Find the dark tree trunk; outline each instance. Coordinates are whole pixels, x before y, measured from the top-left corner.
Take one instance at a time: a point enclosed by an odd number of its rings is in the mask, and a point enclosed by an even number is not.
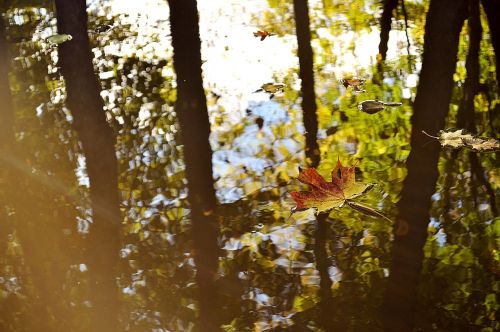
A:
[[[441,148],[437,142],[427,144],[429,139],[420,132],[423,130],[434,135],[443,128],[449,109],[449,104],[453,87],[453,76],[456,66],[459,35],[467,13],[468,0],[431,0],[425,28],[425,38],[422,69],[414,107],[414,113],[412,119],[411,152],[407,161],[408,174],[405,180],[398,206],[399,211],[394,231],[394,239],[392,251],[392,265],[383,305],[383,321],[386,331],[412,331],[414,323],[414,310],[417,299],[417,289],[423,258],[423,249],[427,236],[427,229],[430,216],[431,198],[435,190],[436,181],[439,175],[437,165]]]
[[[117,270],[119,257],[121,217],[119,206],[117,163],[115,148],[115,139],[111,129],[107,122],[100,93],[100,87],[92,63],[92,55],[87,34],[86,0],[56,0],[57,21],[58,33],[72,35],[72,40],[59,45],[60,63],[67,90],[67,104],[74,118],[74,127],[82,144],[86,160],[87,171],[90,182],[90,193],[92,212],[92,222],[89,232],[86,250],[86,257],[89,270],[92,307],[92,317],[91,321],[92,331],[114,331],[121,330],[118,326],[119,304],[118,306]]]
[[[218,226],[216,216],[216,201],[212,173],[212,151],[209,143],[210,127],[202,79],[199,29],[198,22],[199,21],[196,0],[169,0],[172,42],[174,51],[174,67],[177,77],[177,98],[175,109],[181,128],[181,137],[184,149],[184,157],[186,168],[186,176],[188,183],[188,195],[191,211],[194,257],[197,270],[196,278],[199,290],[199,331],[214,331],[219,330],[217,295],[214,282],[218,266]]]
[[[497,87],[500,87],[500,0],[481,0],[488,19],[488,25],[489,23],[492,44],[495,52],[496,60],[496,69]]]
[[[391,23],[394,9],[396,9],[399,0],[383,0],[383,11],[380,22],[381,27],[379,49],[379,53],[381,57],[381,60],[385,60],[388,48],[389,34],[391,30]]]
[[[298,47],[299,66],[300,64],[299,76],[301,80],[301,86],[303,118],[306,133],[305,134],[306,144],[305,150],[308,163],[313,167],[317,167],[320,159],[320,154],[317,141],[318,123],[316,111],[317,107],[315,99],[313,65],[313,54],[311,46],[311,37],[309,20],[308,5],[307,0],[293,0],[296,25],[296,31]]]

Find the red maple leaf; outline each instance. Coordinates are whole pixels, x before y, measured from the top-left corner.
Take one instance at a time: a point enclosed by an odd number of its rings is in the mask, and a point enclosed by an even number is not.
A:
[[[328,182],[313,168],[300,170],[298,180],[311,187],[311,191],[292,192],[290,193],[296,204],[294,211],[302,210],[310,208],[314,208],[319,212],[327,211],[333,208],[342,207],[345,202],[349,204],[351,199],[362,195],[372,188],[371,184],[364,184],[355,182],[355,166],[345,167],[338,161],[336,166],[332,171],[332,181]]]

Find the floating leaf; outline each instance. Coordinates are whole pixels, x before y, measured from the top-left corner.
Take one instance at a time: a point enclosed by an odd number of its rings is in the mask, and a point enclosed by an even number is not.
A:
[[[493,138],[485,138],[476,136],[469,133],[463,129],[459,129],[457,130],[444,130],[439,131],[438,136],[433,136],[423,131],[422,132],[426,135],[430,137],[438,139],[443,147],[449,147],[455,149],[465,147],[477,152],[491,152],[500,151],[500,142]]]
[[[383,110],[388,106],[393,107],[402,105],[402,103],[398,102],[386,102],[371,100],[367,100],[358,104],[358,109],[366,113],[370,114],[374,114],[379,112]]]
[[[102,33],[110,31],[112,28],[113,30],[113,26],[105,24],[104,24],[96,27],[93,31],[93,32],[98,33]]]
[[[459,130],[451,131],[440,131],[439,133],[439,137],[434,137],[439,140],[442,145],[442,146],[454,148],[459,148],[464,146],[463,140],[466,139],[468,140],[473,138],[472,134],[467,134],[464,130],[460,129]]]
[[[298,180],[310,186],[312,191],[292,192],[290,193],[296,204],[294,211],[314,208],[319,212],[327,211],[333,208],[341,207],[349,200],[362,195],[372,188],[372,184],[364,184],[355,182],[355,167],[343,167],[339,160],[332,172],[332,182],[328,182],[313,168],[301,170],[299,175]]]
[[[56,34],[51,36],[50,36],[45,40],[49,43],[53,45],[58,45],[71,40],[74,38],[71,35],[67,34]]]
[[[255,90],[254,93],[261,92],[269,93],[271,97],[270,96],[271,100],[277,92],[283,92],[283,91],[286,86],[285,84],[270,82],[271,83],[266,83],[262,85],[260,89]]]
[[[296,206],[291,213],[311,208],[315,208],[317,213],[329,211],[333,208],[337,208],[341,207],[345,204],[354,209],[367,215],[384,219],[392,223],[392,221],[381,212],[368,206],[353,201],[353,199],[362,195],[369,191],[374,186],[371,184],[364,184],[355,182],[355,166],[345,167],[338,161],[336,166],[332,172],[332,182],[328,182],[313,168],[302,170],[300,169],[298,180],[310,186],[311,191],[292,192],[290,193],[296,204]]]
[[[366,91],[360,88],[365,84],[366,80],[357,78],[350,77],[346,77],[340,80],[340,81],[346,89],[350,87],[352,87],[355,92],[364,92]]]
[[[497,140],[493,138],[489,138],[473,137],[474,138],[467,139],[463,139],[463,142],[465,146],[475,151],[482,152],[491,152],[500,151],[500,142]]]
[[[270,82],[271,83],[266,83],[262,85],[260,89],[259,89],[254,92],[261,92],[274,93],[278,92],[283,91],[284,87],[286,87],[286,85],[285,84]]]
[[[254,37],[260,37],[261,42],[262,41],[267,37],[273,36],[276,34],[266,31],[258,30],[258,31],[253,33]]]

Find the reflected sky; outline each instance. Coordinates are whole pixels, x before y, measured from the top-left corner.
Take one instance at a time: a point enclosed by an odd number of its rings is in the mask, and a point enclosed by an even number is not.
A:
[[[325,223],[325,270],[319,271],[315,233],[318,226],[313,210],[291,214],[293,203],[288,192],[307,189],[296,180],[299,166],[306,167],[296,37],[291,31],[294,22],[264,0],[198,0],[204,81],[212,130],[210,141],[213,151],[213,173],[221,217],[220,246],[222,250],[218,280],[225,291],[232,292],[224,305],[237,311],[227,322],[226,331],[267,331],[298,324],[303,314],[305,322],[317,320],[321,288],[321,272],[332,281],[331,290],[338,306],[332,310],[332,317],[373,317],[372,308],[380,298],[382,280],[387,277],[392,226],[389,222],[363,215],[347,206],[333,211]],[[96,71],[103,86],[102,93],[109,121],[117,136],[125,243],[121,253],[124,266],[119,280],[131,314],[129,330],[140,331],[140,324],[158,329],[189,330],[195,321],[194,270],[189,233],[190,217],[179,132],[174,106],[175,86],[167,0],[88,1],[91,24],[112,23],[111,33],[90,34]],[[412,72],[406,64],[406,37],[401,20],[394,21],[389,40],[388,65],[379,82],[374,81],[380,31],[376,25],[352,29],[350,6],[340,0],[337,14],[328,18],[323,9],[324,1],[310,0],[309,4],[313,36],[319,127],[318,137],[322,161],[318,171],[328,179],[337,159],[345,165],[357,164],[356,177],[361,183],[375,183],[374,189],[359,201],[380,210],[393,218],[405,174],[405,161],[409,151],[410,118],[420,69],[421,44],[413,38],[410,50],[416,58]],[[452,188],[440,181],[435,196],[426,255],[431,271],[433,260],[474,241],[467,237],[477,223],[494,235],[491,208],[480,186],[477,204],[468,196],[462,198],[475,179],[462,159],[454,171]],[[66,97],[62,77],[58,74],[56,49],[38,54],[47,64],[45,87],[49,92],[30,111],[40,122],[59,114],[58,125],[71,123],[72,117],[64,105]],[[365,99],[403,102],[403,106],[371,115],[360,113],[356,104]],[[73,159],[80,191],[86,193],[89,186],[83,154],[77,149],[69,152]],[[346,75],[357,75],[367,80],[366,93],[355,93],[338,82]],[[55,19],[48,17],[34,32],[31,42],[43,44],[43,40],[55,32]],[[79,232],[86,234],[91,215],[84,199],[78,207]],[[266,82],[286,83],[285,91],[274,96],[256,91]],[[252,35],[257,30],[278,30],[281,16],[288,20],[280,32],[262,41]],[[380,13],[373,10],[374,1],[365,1],[363,10],[378,21]],[[453,208],[454,219],[450,223],[439,208],[447,204]],[[498,171],[491,167],[485,172],[495,183],[498,192]],[[485,251],[493,256],[498,253],[492,243]],[[423,28],[411,23],[410,36]],[[20,25],[24,22],[21,15],[14,15],[14,22]],[[39,142],[44,133],[41,129],[33,135]],[[485,156],[482,164],[489,166],[494,163]],[[21,56],[14,63],[30,62]],[[477,231],[478,238],[487,232]]]
[[[247,4],[240,1],[200,0],[198,4],[202,45],[203,75],[205,88],[208,96],[208,107],[212,125],[211,142],[214,152],[213,161],[218,199],[225,203],[240,199],[250,192],[270,184],[264,181],[257,185],[253,179],[248,179],[251,185],[235,182],[237,175],[249,170],[261,177],[265,168],[275,164],[289,162],[293,164],[290,168],[298,164],[301,153],[302,138],[277,135],[271,128],[288,125],[291,132],[302,133],[301,112],[297,107],[283,103],[283,96],[277,95],[277,101],[269,100],[269,94],[253,92],[264,83],[276,81],[290,83],[286,88],[298,92],[300,88],[300,80],[297,75],[298,60],[296,56],[297,42],[294,34],[268,37],[263,41],[253,36],[253,32],[270,28],[258,23],[262,12],[269,9],[267,1],[260,0]],[[168,4],[162,0],[147,0],[146,4],[123,0],[111,0],[109,4],[110,14],[122,16],[122,23],[130,24],[131,36],[122,41],[108,41],[102,49],[105,53],[123,57],[134,55],[143,60],[172,58],[170,34],[168,22]],[[334,42],[329,59],[336,59],[335,63],[322,63],[324,57],[316,57],[316,61],[328,78],[327,85],[317,84],[316,89],[319,94],[325,93],[331,85],[346,75],[362,73],[375,64],[379,40],[379,29],[375,27],[357,32],[347,30],[339,35],[333,35],[326,27],[315,30],[319,38]],[[400,46],[406,42],[404,31],[393,30],[389,40],[388,61],[393,61],[405,51]],[[241,134],[231,143],[220,147],[219,142],[227,140],[227,133],[232,131],[243,123]],[[416,75],[410,74],[403,90],[403,98],[411,98],[410,88],[416,87]],[[310,1],[311,17],[321,14],[321,1]],[[144,120],[150,115],[144,104],[138,117]],[[318,38],[311,42],[316,53],[322,53]],[[273,149],[273,159],[266,158],[262,155],[269,146]],[[164,77],[176,76],[168,65],[163,70]],[[103,15],[104,11],[90,2],[90,9],[95,9],[98,15]],[[258,118],[262,119],[265,125],[261,131],[254,122]],[[393,79],[387,78],[387,84],[394,84]],[[320,137],[325,137],[324,131],[319,132]],[[101,78],[109,74],[105,72],[100,74]],[[339,14],[339,19],[344,20],[343,15]]]

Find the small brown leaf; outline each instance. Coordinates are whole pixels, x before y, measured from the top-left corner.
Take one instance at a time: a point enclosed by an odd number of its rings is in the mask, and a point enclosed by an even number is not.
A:
[[[340,81],[346,89],[350,87],[356,92],[366,92],[361,87],[365,84],[366,80],[352,77],[345,77],[342,79],[340,79]]]
[[[267,31],[259,30],[253,33],[254,37],[260,37],[261,42],[262,41],[267,37],[273,36],[276,34]]]

